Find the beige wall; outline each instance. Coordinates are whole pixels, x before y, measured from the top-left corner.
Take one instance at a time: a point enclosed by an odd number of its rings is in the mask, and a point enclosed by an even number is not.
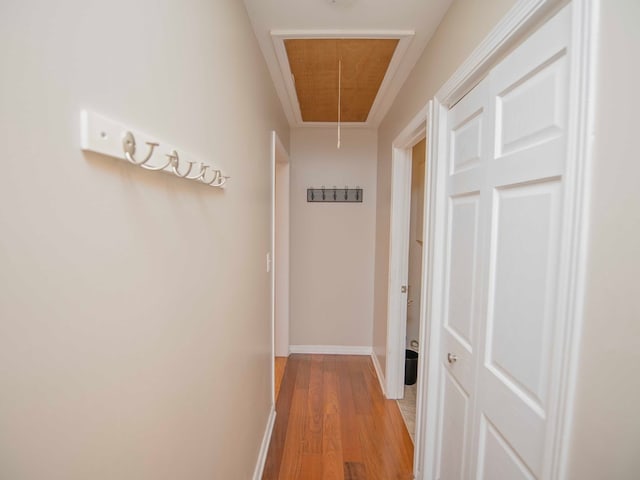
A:
[[[640,478],[640,414],[638,401],[640,397],[640,285],[637,280],[640,269],[640,164],[634,146],[637,139],[638,113],[640,109],[640,62],[636,53],[640,45],[640,3],[636,0],[600,0],[601,14],[598,62],[596,113],[590,225],[588,270],[584,322],[569,473],[570,480],[598,480],[602,479],[633,480]]]
[[[348,128],[342,129],[342,144],[340,150],[336,148],[337,133],[333,128],[306,128],[292,130],[291,144],[291,345],[304,345],[371,346],[372,332],[374,241],[376,195],[376,132],[372,130]],[[306,203],[306,188],[323,186],[328,187],[363,187],[363,203]]]
[[[174,2],[69,0],[64,2],[4,0],[0,5],[0,141],[3,155],[0,194],[0,478],[15,480],[249,479],[252,474],[271,402],[270,351],[271,345],[269,276],[265,268],[265,254],[270,248],[270,130],[275,128],[288,144],[288,129],[242,3],[232,0]],[[114,159],[79,151],[79,111],[87,107],[171,142],[200,157],[222,164],[232,177],[225,193],[160,173],[147,172]]]
[[[457,0],[450,8],[399,94],[392,107],[379,128],[378,145],[376,228],[374,330],[373,334],[374,350],[383,369],[385,365],[385,358],[387,323],[387,287],[388,283],[391,155],[391,145],[394,139],[399,133],[428,101],[434,96],[438,89],[454,72],[514,4],[516,0]]]

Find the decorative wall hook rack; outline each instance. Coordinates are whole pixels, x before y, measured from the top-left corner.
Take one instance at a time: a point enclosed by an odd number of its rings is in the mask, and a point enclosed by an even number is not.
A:
[[[151,171],[162,171],[189,180],[193,180],[214,187],[223,187],[230,177],[223,175],[221,170],[203,162],[191,158],[185,153],[179,154],[176,148],[140,132],[134,133],[132,129],[90,111],[81,111],[81,127],[82,149],[125,160],[132,164]],[[138,151],[138,145],[146,145],[146,152],[140,155]],[[164,156],[158,153],[163,150]]]
[[[363,203],[363,189],[359,187],[353,188],[346,186],[343,188],[336,188],[335,186],[331,188],[326,188],[323,186],[319,188],[307,188],[307,202],[342,203]]]

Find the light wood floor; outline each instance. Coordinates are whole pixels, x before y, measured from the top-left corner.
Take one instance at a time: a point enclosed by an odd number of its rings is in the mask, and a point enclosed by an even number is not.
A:
[[[277,402],[285,370],[288,357],[275,357],[275,397]]]
[[[262,480],[407,480],[412,478],[413,445],[395,401],[384,399],[370,358],[362,356],[292,355],[288,360],[276,406],[277,416]]]

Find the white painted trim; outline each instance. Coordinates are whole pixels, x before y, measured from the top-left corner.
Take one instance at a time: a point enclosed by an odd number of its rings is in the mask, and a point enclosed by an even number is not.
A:
[[[270,280],[271,296],[271,378],[272,400],[275,405],[275,366],[274,362],[275,354],[275,324],[276,320],[275,309],[276,299],[275,266],[276,262],[275,255],[276,236],[275,238],[276,220],[276,165],[278,157],[286,157],[288,162],[289,156],[275,129],[271,134],[271,230],[270,263],[270,269],[269,276]]]
[[[402,292],[402,287],[407,285],[408,279],[408,255],[410,231],[411,159],[411,149],[393,148],[392,161],[389,256],[389,273],[387,293],[387,341],[386,364],[386,392],[389,399],[403,398],[403,377],[406,328],[407,300],[407,291]]]
[[[599,2],[594,0],[573,0],[572,5],[572,47],[570,115],[568,138],[568,149],[567,186],[571,180],[570,191],[565,198],[567,213],[574,222],[569,228],[566,260],[567,278],[566,302],[561,313],[568,320],[564,334],[565,350],[559,383],[559,393],[556,408],[558,425],[553,443],[557,447],[553,452],[550,479],[568,479],[568,464],[571,433],[573,422],[580,344],[583,322],[586,288],[589,218],[595,120],[595,98],[599,12]]]
[[[377,128],[390,108],[396,96],[402,85],[397,83],[392,90],[392,83],[396,75],[413,39],[414,32],[409,33],[411,34],[401,36],[398,43],[394,54],[391,59],[384,77],[370,110],[366,122],[368,126]]]
[[[594,94],[596,49],[595,40],[598,12],[596,0],[573,0],[571,86],[570,116],[568,130],[568,164],[566,173],[565,218],[569,219],[563,234],[569,240],[562,246],[566,255],[561,256],[562,286],[559,290],[559,308],[567,320],[563,336],[564,353],[559,368],[558,396],[553,408],[555,412],[556,434],[548,448],[552,455],[549,478],[553,480],[566,478],[569,446],[574,399],[580,335],[582,326],[586,264],[590,173],[594,116],[592,99]],[[519,44],[519,40],[530,31],[540,19],[562,4],[562,0],[520,0],[437,93],[434,102],[433,122],[435,126],[433,152],[437,154],[431,170],[431,201],[429,208],[433,232],[444,232],[444,214],[443,187],[445,179],[446,143],[444,124],[447,111],[488,73],[502,53]],[[441,380],[439,373],[440,343],[440,322],[443,305],[442,285],[443,255],[444,235],[434,235],[427,254],[433,261],[427,282],[430,286],[427,299],[427,323],[430,327],[427,346],[428,360],[425,417],[420,422],[425,430],[424,450],[416,448],[416,455],[423,458],[423,465],[430,467],[415,477],[419,480],[436,480],[438,451],[439,407]]]
[[[425,136],[426,130],[425,124],[429,110],[429,105],[427,104],[418,112],[416,114],[404,129],[400,132],[392,143],[393,147],[398,148],[407,149],[411,148]]]
[[[352,30],[330,29],[315,30],[293,29],[274,29],[269,33],[274,37],[278,37],[284,39],[309,38],[315,38],[319,39],[326,38],[371,38],[392,39],[397,38],[410,37],[415,34],[415,30],[367,30]]]
[[[349,122],[341,125],[346,126],[356,126],[368,128],[377,128],[389,109],[401,85],[392,89],[392,83],[415,35],[414,30],[271,30],[271,34],[275,55],[279,66],[288,100],[283,106],[288,119],[293,119],[292,127],[313,126],[311,127],[336,126],[331,122],[303,122],[302,116],[284,42],[288,39],[313,38],[351,38],[374,39],[398,39],[399,41],[367,118],[366,122]]]
[[[275,406],[272,405],[268,418],[258,456],[252,479],[255,480],[261,480],[263,473],[267,457],[269,447],[275,422],[276,415]]]
[[[404,394],[404,365],[405,360],[407,292],[401,292],[402,285],[407,285],[408,277],[408,262],[410,231],[412,147],[426,135],[426,127],[428,106],[424,106],[393,142],[391,184],[389,259],[389,275],[387,293],[387,331],[385,392],[388,399],[402,398]]]
[[[275,135],[274,158],[273,196],[272,255],[272,266],[274,297],[273,310],[274,326],[274,355],[288,355],[288,349],[290,341],[290,166],[288,153],[277,135]],[[278,226],[278,217],[282,223]]]
[[[478,83],[486,74],[494,62],[511,47],[516,45],[521,35],[529,30],[538,20],[565,0],[519,0],[501,20],[498,24],[476,48],[466,60],[437,92],[435,98],[445,106],[450,107],[458,101]]]
[[[322,354],[345,355],[361,355],[370,356],[373,351],[371,346],[354,346],[332,345],[291,345],[289,350],[291,354]]]
[[[275,130],[271,134],[271,163],[270,167],[271,179],[271,218],[270,259],[267,256],[267,265],[270,260],[273,264],[273,257],[275,249],[275,207],[276,203],[275,200],[276,190],[275,186],[276,176],[276,161],[279,138]],[[269,273],[271,309],[271,394],[272,402],[275,406],[276,397],[275,392],[275,279],[274,270],[272,267]]]
[[[432,201],[433,177],[431,172],[436,156],[433,150],[435,130],[433,118],[433,104],[431,100],[409,123],[396,138],[393,143],[391,228],[390,229],[390,252],[387,331],[387,376],[383,390],[387,398],[402,398],[404,393],[404,374],[406,323],[406,295],[400,292],[399,286],[407,281],[408,269],[408,250],[410,231],[409,215],[410,211],[412,148],[417,142],[426,137],[428,147],[425,172],[424,220],[423,225],[424,252],[428,251],[432,235],[431,217],[429,214]],[[427,396],[427,374],[426,350],[423,349],[418,361],[418,389],[416,407],[416,421],[414,467],[415,478],[420,478],[424,463],[424,456],[420,454],[425,441],[426,429],[421,417],[425,416],[425,400]],[[422,279],[420,292],[421,304],[419,325],[420,345],[429,345],[430,328],[427,322],[426,307],[428,300],[428,281],[430,277],[431,259],[423,254],[421,275]],[[407,168],[409,172],[408,178],[403,176]],[[393,179],[403,179],[397,182]]]
[[[433,102],[429,101],[426,110],[426,130],[427,148],[425,164],[424,196],[423,241],[423,251],[421,271],[421,280],[419,328],[419,345],[430,345],[431,326],[427,319],[427,306],[430,302],[429,289],[430,284],[428,282],[431,277],[432,261],[428,254],[429,248],[433,240],[433,227],[430,212],[433,199],[433,179],[432,170],[437,158],[434,148],[436,131],[434,119]],[[418,359],[418,371],[416,404],[415,452],[421,452],[426,441],[426,422],[421,421],[426,414],[426,400],[428,393],[427,351],[423,348]],[[416,479],[420,479],[424,468],[424,455],[414,454],[414,475]]]
[[[446,108],[435,99],[433,103],[433,141],[431,145],[429,162],[427,167],[430,173],[429,182],[429,201],[426,216],[430,219],[428,223],[431,230],[429,243],[425,248],[426,256],[431,260],[427,278],[423,278],[423,284],[427,285],[427,298],[425,304],[426,323],[429,327],[427,340],[422,349],[426,346],[427,380],[422,388],[425,392],[424,411],[424,419],[419,427],[424,429],[424,449],[416,450],[415,456],[421,457],[419,461],[424,467],[417,479],[422,480],[436,480],[437,440],[440,422],[439,413],[439,402],[441,381],[439,373],[439,365],[441,337],[442,302],[437,300],[442,298],[444,284],[433,281],[443,277],[444,263],[436,260],[444,257],[444,236],[436,234],[446,228],[445,216],[440,212],[441,209],[437,202],[446,181],[446,165],[440,165],[440,158],[446,158],[446,130],[441,128],[442,118],[446,118]]]
[[[385,397],[386,397],[385,385],[384,375],[382,374],[381,367],[379,361],[375,352],[372,352],[371,355],[372,361],[379,383],[382,392]]]

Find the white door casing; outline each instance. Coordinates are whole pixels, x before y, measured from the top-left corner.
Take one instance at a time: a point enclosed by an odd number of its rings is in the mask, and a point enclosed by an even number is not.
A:
[[[290,340],[290,314],[289,310],[290,274],[290,216],[289,212],[290,206],[289,190],[290,186],[290,165],[285,151],[277,155],[277,161],[275,167],[275,198],[274,247],[273,260],[275,299],[274,313],[275,323],[275,357],[285,357],[289,356]]]
[[[564,8],[495,67],[490,74],[446,114],[445,145],[440,147],[446,158],[443,213],[442,298],[439,355],[439,406],[435,477],[448,480],[472,478],[476,480],[549,478],[553,454],[548,447],[555,437],[559,376],[553,368],[563,354],[562,333],[565,321],[558,307],[559,257],[563,243],[564,222],[569,221],[564,208],[567,139],[571,29],[571,7]]]
[[[275,131],[271,131],[271,248],[266,257],[266,270],[270,273],[271,299],[271,381],[273,405],[275,409],[275,363],[273,357],[278,356],[288,356],[289,342],[289,155]]]
[[[390,218],[389,263],[389,275],[387,295],[387,338],[385,378],[383,382],[385,396],[389,399],[398,399],[404,396],[404,371],[406,336],[408,269],[410,232],[412,147],[425,137],[429,145],[427,125],[430,121],[430,103],[419,112],[393,142]],[[423,329],[424,319],[421,311],[420,320],[421,330]],[[420,380],[421,365],[419,361],[418,375]],[[425,179],[425,193],[427,183]]]

